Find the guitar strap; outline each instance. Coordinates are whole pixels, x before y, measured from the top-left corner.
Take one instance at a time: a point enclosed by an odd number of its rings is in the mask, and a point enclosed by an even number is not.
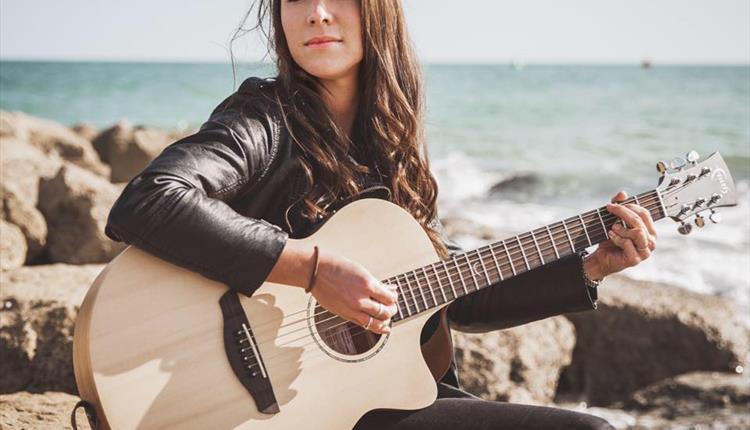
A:
[[[71,426],[74,430],[78,430],[76,416],[76,412],[79,407],[82,407],[84,410],[90,426],[92,430],[99,430],[97,417],[95,409],[93,405],[89,402],[85,400],[81,400],[76,403],[73,409],[70,416]]]

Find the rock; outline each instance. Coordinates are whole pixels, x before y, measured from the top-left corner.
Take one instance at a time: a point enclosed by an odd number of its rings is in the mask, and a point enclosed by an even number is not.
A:
[[[0,181],[18,193],[26,202],[29,206],[36,207],[38,198],[39,179],[43,177],[53,177],[57,172],[62,164],[61,160],[55,156],[50,157],[37,148],[32,146],[24,141],[10,137],[1,137],[0,142]]]
[[[196,133],[199,130],[190,128],[183,128],[177,129],[167,131],[168,136],[170,141],[174,142],[191,135]]]
[[[496,183],[490,188],[489,193],[491,195],[501,193],[514,193],[531,191],[535,188],[539,187],[542,183],[541,177],[533,173],[520,173],[504,179]]]
[[[745,374],[709,372],[691,372],[661,381],[653,385],[637,391],[625,404],[626,408],[631,409],[648,410],[658,408],[665,408],[671,411],[668,415],[675,416],[684,415],[684,412],[713,409],[734,406],[744,407],[746,413],[750,413],[750,376]]]
[[[8,183],[2,182],[0,185],[0,218],[18,227],[24,236],[27,247],[27,252],[24,260],[24,264],[29,264],[42,254],[46,243],[47,227],[45,219],[40,212],[25,199]]]
[[[54,154],[67,161],[105,177],[109,177],[109,168],[103,164],[94,150],[91,143],[63,125],[53,121],[33,117],[21,112],[10,112],[0,111],[2,134],[12,136],[20,140],[26,141],[46,154]]]
[[[608,278],[599,289],[599,311],[567,315],[576,327],[577,341],[572,362],[561,378],[560,394],[581,394],[591,404],[599,406],[625,400],[637,390],[660,380],[684,373],[698,370],[732,372],[747,366],[748,356],[748,331],[731,303],[721,298],[695,293],[670,285],[634,281],[622,276],[615,275]]]
[[[98,136],[99,132],[93,125],[85,123],[77,123],[72,126],[71,129],[76,134],[90,142],[92,142]]]
[[[22,266],[26,258],[27,250],[26,240],[20,228],[3,220],[0,220],[0,270],[4,270],[11,269]]]
[[[750,378],[746,375],[706,372],[692,372],[662,381],[638,391],[627,402],[614,405],[620,409],[595,407],[588,408],[583,404],[574,405],[564,404],[564,408],[599,416],[607,420],[617,429],[665,429],[750,429]]]
[[[495,241],[500,240],[503,233],[488,226],[477,223],[469,219],[458,217],[447,217],[441,218],[441,222],[448,237],[455,238],[467,236],[484,241]]]
[[[72,338],[75,318],[80,304],[88,288],[105,265],[74,265],[54,264],[52,265],[27,266],[0,272],[0,283],[3,287],[0,293],[0,300],[3,305],[0,311],[0,354],[3,358],[0,362],[0,392],[7,393],[21,390],[36,391],[52,390],[77,393],[72,362]]]
[[[154,158],[167,146],[173,141],[167,132],[139,127],[135,127],[131,124],[123,121],[104,131],[96,137],[93,144],[101,159],[111,165],[111,182],[127,182],[143,170],[147,165]]]
[[[65,164],[54,178],[41,180],[39,186],[39,203],[38,207],[46,219],[49,231],[47,248],[49,257],[52,262],[61,262],[73,264],[100,263],[108,262],[125,248],[125,244],[112,241],[104,235],[104,229],[109,211],[120,192],[119,188],[114,186],[104,179],[74,165]]]
[[[71,429],[70,420],[70,415],[75,405],[80,399],[76,396],[58,392],[46,392],[42,394],[34,394],[26,392],[0,395],[0,421],[4,430],[48,430]],[[91,429],[82,409],[78,409],[76,416],[78,429],[87,430]]]
[[[575,331],[572,324],[562,317],[554,317],[509,329],[480,334],[468,334],[454,331],[454,345],[456,349],[456,362],[462,387],[473,394],[489,400],[499,400],[513,402],[546,404],[552,401],[556,391],[558,378],[562,369],[570,363],[575,340]]]

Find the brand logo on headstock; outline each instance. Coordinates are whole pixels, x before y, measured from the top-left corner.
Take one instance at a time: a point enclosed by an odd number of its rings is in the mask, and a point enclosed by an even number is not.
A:
[[[723,169],[717,169],[712,172],[711,177],[711,181],[718,181],[720,185],[720,190],[721,194],[725,194],[729,192],[729,188],[726,182],[727,174]]]

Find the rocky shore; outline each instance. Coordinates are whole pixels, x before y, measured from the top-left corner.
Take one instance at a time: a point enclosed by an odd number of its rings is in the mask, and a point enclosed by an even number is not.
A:
[[[747,369],[749,332],[732,303],[716,297],[694,293],[669,285],[635,281],[621,275],[612,275],[600,287],[599,310],[560,316],[502,331],[483,334],[453,333],[461,381],[466,389],[486,399],[552,405],[604,416],[620,429],[750,429],[750,380]],[[108,240],[103,231],[109,209],[129,179],[142,170],[155,155],[185,133],[149,129],[122,122],[100,131],[88,125],[66,126],[17,112],[0,112],[0,361],[0,427],[4,429],[70,429],[69,414],[78,397],[72,366],[72,335],[79,304],[94,278],[125,246]],[[482,240],[498,240],[500,233],[461,218],[443,220],[448,232],[472,235]],[[80,428],[88,428],[83,411],[77,414]]]

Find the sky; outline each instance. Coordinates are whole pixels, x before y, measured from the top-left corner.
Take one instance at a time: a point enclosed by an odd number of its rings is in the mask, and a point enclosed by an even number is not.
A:
[[[539,0],[403,0],[410,33],[421,61],[435,63],[501,63],[511,61],[534,63],[636,63],[648,58],[656,63],[725,64],[750,64],[750,0]],[[19,59],[161,61],[229,61],[229,39],[251,0],[136,0],[122,1],[100,0],[0,0],[0,59]],[[235,54],[243,61],[261,60],[262,44],[251,35],[235,45]]]

